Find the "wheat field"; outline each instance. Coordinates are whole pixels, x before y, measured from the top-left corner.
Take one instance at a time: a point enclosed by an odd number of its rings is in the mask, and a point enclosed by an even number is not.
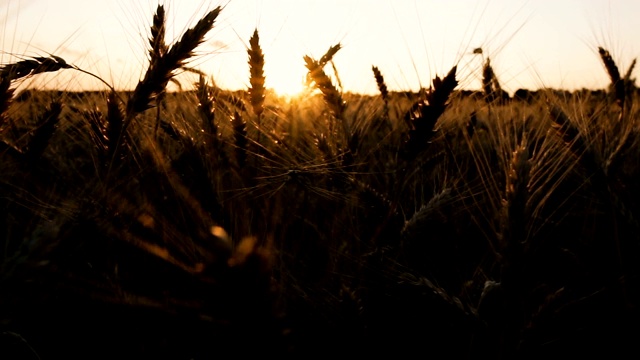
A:
[[[635,350],[640,300],[640,166],[638,89],[632,74],[635,64],[620,70],[607,48],[596,49],[612,84],[602,91],[520,90],[511,96],[503,90],[488,57],[482,67],[483,87],[475,91],[460,90],[456,66],[434,78],[429,87],[415,93],[388,91],[382,68],[371,67],[380,95],[370,96],[342,92],[332,59],[340,54],[341,44],[333,44],[321,58],[300,54],[308,70],[306,91],[288,100],[265,88],[264,61],[258,29],[247,42],[247,90],[226,91],[189,62],[223,9],[212,9],[172,45],[165,42],[166,10],[158,5],[148,35],[148,68],[133,91],[121,91],[105,82],[106,91],[84,92],[17,89],[23,81],[47,73],[88,72],[52,54],[30,57],[0,66],[0,358],[138,358],[205,359],[221,356],[273,355],[294,357],[385,354],[474,358],[538,358],[551,355],[576,357],[596,352],[616,356]],[[189,90],[166,91],[178,73],[187,71],[200,78]]]

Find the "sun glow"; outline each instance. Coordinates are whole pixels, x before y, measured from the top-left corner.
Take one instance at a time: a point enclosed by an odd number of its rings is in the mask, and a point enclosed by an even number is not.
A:
[[[275,80],[270,83],[267,79],[267,86],[273,90],[277,95],[285,97],[295,97],[301,94],[305,88],[304,84],[300,81],[290,81],[285,79],[281,80],[275,79],[275,76],[270,78]]]
[[[304,77],[305,75],[304,68],[296,69],[290,69],[285,66],[276,66],[270,67],[268,62],[265,67],[265,86],[268,88],[273,90],[277,95],[285,97],[294,97],[300,95],[305,89]]]

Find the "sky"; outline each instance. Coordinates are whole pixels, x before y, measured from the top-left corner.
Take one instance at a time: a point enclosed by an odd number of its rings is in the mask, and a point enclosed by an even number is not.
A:
[[[246,89],[249,84],[247,45],[256,28],[265,58],[266,86],[282,94],[292,94],[302,89],[305,72],[303,55],[319,58],[333,45],[340,43],[343,47],[334,57],[337,78],[330,67],[325,68],[335,81],[339,77],[343,91],[374,94],[377,90],[371,67],[378,66],[390,90],[413,91],[429,86],[433,76],[446,74],[452,66],[457,65],[461,89],[480,89],[482,63],[489,58],[502,87],[512,93],[519,88],[600,89],[606,87],[609,80],[597,53],[598,45],[608,49],[624,74],[634,58],[640,56],[640,2],[635,0],[332,0],[53,0],[0,0],[0,63],[4,64],[30,56],[56,55],[81,68],[99,76],[118,89],[132,89],[143,76],[147,64],[149,30],[157,4],[164,4],[167,14],[167,38],[174,40],[216,6],[224,7],[206,39],[188,65],[209,74],[219,87],[227,89]],[[105,90],[104,85],[79,72],[68,70],[51,76],[37,76],[20,86],[74,90]],[[190,87],[196,79],[183,74],[178,78],[185,89]],[[482,48],[482,54],[473,54],[475,48]]]

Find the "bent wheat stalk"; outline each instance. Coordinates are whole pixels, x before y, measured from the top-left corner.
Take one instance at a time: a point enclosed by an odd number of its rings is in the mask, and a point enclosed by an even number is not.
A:
[[[189,58],[193,56],[194,49],[202,43],[206,34],[212,29],[215,21],[222,8],[217,7],[202,18],[194,27],[187,30],[178,42],[173,45],[163,56],[160,53],[161,45],[158,49],[152,50],[153,57],[150,61],[149,67],[143,79],[137,85],[132,95],[127,102],[125,129],[133,117],[137,114],[151,107],[151,103],[159,94],[163,92],[167,85],[174,75],[175,70],[181,68]],[[160,36],[159,32],[154,36]],[[157,13],[156,17],[161,17]]]

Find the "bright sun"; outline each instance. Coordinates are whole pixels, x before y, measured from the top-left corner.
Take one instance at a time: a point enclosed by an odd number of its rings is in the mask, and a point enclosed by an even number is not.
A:
[[[271,89],[280,96],[292,98],[303,92],[305,86],[304,81],[306,73],[306,69],[302,65],[298,66],[289,66],[286,62],[275,59],[274,61],[268,62],[265,65],[264,73],[266,78],[265,82],[265,86]]]
[[[280,96],[289,97],[294,97],[300,94],[304,90],[304,86],[303,82],[299,79],[293,78],[289,76],[282,76],[285,75],[281,73],[279,74],[274,74],[270,76],[266,74],[267,77],[266,82],[266,87],[273,89],[274,92]]]

